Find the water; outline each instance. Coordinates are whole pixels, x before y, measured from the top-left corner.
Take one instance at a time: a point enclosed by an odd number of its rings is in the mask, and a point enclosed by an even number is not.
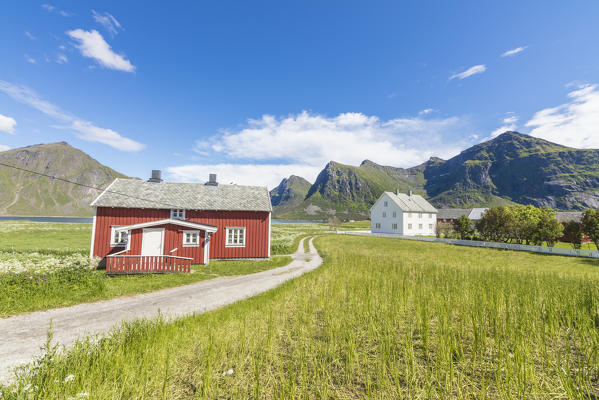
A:
[[[277,220],[273,219],[272,222],[272,224],[291,224],[308,223],[313,224],[317,223],[322,224],[320,223],[325,223],[325,221],[316,221],[296,220]]]
[[[42,222],[69,223],[92,223],[93,218],[89,217],[48,217],[26,216],[0,216],[0,221],[6,220],[15,221],[19,220],[23,221]]]

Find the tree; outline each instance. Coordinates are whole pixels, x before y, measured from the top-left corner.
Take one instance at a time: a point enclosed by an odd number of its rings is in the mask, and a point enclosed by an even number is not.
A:
[[[453,232],[454,232],[452,223],[447,222],[438,222],[436,225],[436,237],[441,238],[441,237],[446,238],[453,236]]]
[[[575,249],[580,249],[582,246],[583,227],[581,223],[574,221],[568,221],[565,226],[564,231],[564,236],[565,240],[569,242],[573,247]]]
[[[457,220],[455,225],[455,229],[458,234],[462,240],[469,239],[473,235],[474,231],[472,224],[472,222],[466,215],[462,215]]]
[[[532,242],[541,246],[544,241],[549,247],[553,247],[559,238],[563,236],[563,225],[556,219],[554,211],[548,208],[542,208],[540,211],[540,217],[535,231],[533,237]]]
[[[330,227],[331,230],[337,230],[341,224],[341,222],[339,218],[335,216],[333,216],[328,219],[328,223]]]
[[[582,221],[583,228],[583,232],[591,239],[597,248],[599,248],[599,210],[588,209],[584,211]]]
[[[507,208],[503,206],[499,206],[490,208],[486,211],[476,225],[476,228],[480,235],[484,240],[500,242],[505,242],[509,241],[514,219],[513,214],[509,212]]]
[[[510,226],[510,238],[520,244],[530,244],[538,241],[538,228],[542,216],[545,211],[531,205],[516,205],[505,208],[512,216],[513,222]]]

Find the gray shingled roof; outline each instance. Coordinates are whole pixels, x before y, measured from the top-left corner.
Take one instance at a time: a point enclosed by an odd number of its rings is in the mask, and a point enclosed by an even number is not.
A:
[[[437,209],[434,208],[429,202],[425,200],[422,196],[413,194],[411,195],[400,193],[386,192],[391,198],[400,208],[402,210],[406,212],[422,212],[437,213]]]
[[[459,217],[463,216],[467,216],[471,213],[472,209],[468,208],[469,209],[453,208],[441,208],[443,209],[438,209],[437,218],[440,219],[453,219],[457,220]]]
[[[107,189],[91,203],[92,206],[105,207],[142,208],[165,209],[174,208],[198,210],[263,211],[272,211],[269,193],[266,187],[233,185],[227,185],[209,186],[201,183],[149,182],[133,179],[123,179],[117,178]]]

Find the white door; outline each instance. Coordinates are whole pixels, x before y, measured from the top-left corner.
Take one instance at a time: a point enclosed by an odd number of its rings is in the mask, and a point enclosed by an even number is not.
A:
[[[158,256],[163,254],[163,248],[164,228],[156,228],[152,229],[148,228],[149,229],[143,229],[142,243],[141,256]]]

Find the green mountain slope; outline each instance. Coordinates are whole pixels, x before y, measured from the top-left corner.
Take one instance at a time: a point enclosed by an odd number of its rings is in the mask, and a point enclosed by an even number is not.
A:
[[[341,164],[333,161],[329,162],[318,176],[315,182],[310,188],[302,202],[298,202],[295,207],[290,207],[285,204],[285,209],[280,204],[274,207],[274,215],[279,218],[296,219],[310,219],[323,220],[335,214],[344,219],[362,219],[367,218],[369,208],[384,190],[407,190],[411,188],[422,189],[424,183],[423,168],[404,169],[378,165],[366,159],[359,167]]]
[[[370,207],[383,191],[399,190],[405,192],[410,189],[426,197],[437,207],[480,207],[516,203],[553,207],[557,209],[580,209],[588,207],[599,207],[599,150],[571,148],[515,132],[506,132],[496,138],[472,147],[446,161],[434,158],[416,167],[405,169],[379,165],[367,160],[358,167],[345,165],[331,161],[319,175],[302,202],[295,201],[293,206],[289,205],[285,208],[275,207],[274,212],[279,218],[300,219],[326,219],[334,214],[343,219],[366,219]]]
[[[496,138],[472,147],[444,163],[427,168],[424,174],[427,182],[425,188],[433,203],[439,206],[462,207],[488,205],[510,202],[540,206],[547,206],[559,209],[577,209],[599,206],[599,150],[585,149],[574,149],[515,132],[506,132]]]
[[[96,190],[74,185],[6,167],[0,165],[0,215],[84,216],[91,216],[94,212],[88,204],[100,193]],[[112,169],[101,164],[83,152],[70,146],[64,142],[57,143],[36,145],[0,152],[0,162],[58,177],[79,183],[104,188],[117,177],[126,177]]]
[[[284,213],[290,211],[299,205],[305,198],[311,186],[311,183],[299,176],[292,175],[288,178],[283,179],[277,187],[270,191],[271,201],[275,215]]]

